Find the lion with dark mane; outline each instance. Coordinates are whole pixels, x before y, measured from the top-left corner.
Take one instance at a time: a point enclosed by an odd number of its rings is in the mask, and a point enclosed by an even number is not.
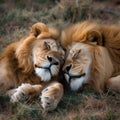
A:
[[[67,54],[66,61],[63,68],[64,74],[66,79],[69,84],[71,89],[75,91],[79,90],[83,86],[85,86],[91,88],[100,93],[102,93],[106,88],[120,92],[120,25],[110,25],[98,24],[95,22],[90,21],[86,21],[84,22],[75,24],[67,28],[62,31],[61,42],[63,47],[67,50]]]
[[[57,81],[59,72],[62,62],[63,56],[64,58],[64,53],[60,45],[59,44],[59,31],[54,28],[48,28],[45,24],[41,23],[36,23],[36,24],[32,26],[30,35],[26,38],[14,43],[10,44],[4,51],[1,56],[0,61],[0,95],[7,93],[10,97],[12,102],[24,101],[25,100],[29,98],[40,97],[41,99],[42,107],[46,110],[52,110],[56,108],[63,95],[63,88],[62,84]]]

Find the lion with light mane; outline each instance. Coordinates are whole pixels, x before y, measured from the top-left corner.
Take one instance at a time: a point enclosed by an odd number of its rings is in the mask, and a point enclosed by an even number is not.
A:
[[[62,84],[58,82],[58,76],[60,68],[62,64],[62,61],[64,56],[64,52],[59,44],[59,31],[54,28],[48,28],[45,24],[41,23],[37,23],[32,26],[30,35],[26,38],[14,43],[10,44],[4,51],[1,56],[0,61],[0,95],[6,93],[10,96],[11,100],[11,102],[17,102],[36,97],[40,97],[41,99],[41,103],[43,108],[48,111],[53,110],[56,108],[63,95],[63,88]]]
[[[62,31],[61,40],[62,45],[67,51],[67,55],[63,70],[65,77],[70,87],[73,91],[77,91],[78,90],[84,86],[91,88],[100,93],[102,93],[105,89],[109,89],[114,90],[120,92],[120,25],[110,25],[98,24],[94,22],[89,21],[85,21],[85,22],[75,24],[67,28]]]

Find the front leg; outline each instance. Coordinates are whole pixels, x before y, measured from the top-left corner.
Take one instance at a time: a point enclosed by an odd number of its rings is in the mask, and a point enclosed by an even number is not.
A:
[[[43,88],[41,85],[32,85],[28,83],[25,83],[23,84],[17,88],[9,91],[7,93],[10,97],[10,101],[14,103],[14,102],[25,101],[27,99],[31,99],[35,97],[39,96],[39,95],[41,92]]]
[[[44,110],[47,111],[51,111],[55,109],[60,101],[63,95],[63,88],[62,84],[57,82],[54,82],[49,85],[44,89],[43,89],[42,93],[40,97],[41,99],[41,103],[43,104],[41,104]]]

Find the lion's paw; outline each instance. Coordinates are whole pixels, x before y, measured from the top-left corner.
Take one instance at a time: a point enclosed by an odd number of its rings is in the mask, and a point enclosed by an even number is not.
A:
[[[27,94],[26,89],[32,86],[29,84],[23,84],[17,88],[15,92],[10,98],[10,100],[12,103],[24,101],[28,99],[29,97]]]
[[[57,93],[55,92],[54,88],[50,87],[45,88],[42,92],[42,95],[40,96],[41,100],[41,104],[44,110],[46,111],[50,111],[54,110],[57,106],[59,102],[59,100],[55,97]]]

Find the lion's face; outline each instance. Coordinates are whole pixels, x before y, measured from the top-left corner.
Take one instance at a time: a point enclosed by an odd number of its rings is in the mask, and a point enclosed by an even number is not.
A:
[[[90,76],[90,74],[92,63],[92,55],[93,47],[90,45],[82,43],[76,42],[77,43],[73,43],[69,48],[69,51],[63,68],[64,74],[67,81],[70,86],[71,90],[76,91],[81,87],[82,87],[83,84],[87,83]]]
[[[51,80],[51,78],[57,75],[59,71],[63,55],[64,54],[62,50],[58,45],[54,39],[43,39],[36,43],[33,49],[33,60],[35,71],[36,74],[40,77],[42,81],[47,81]]]

